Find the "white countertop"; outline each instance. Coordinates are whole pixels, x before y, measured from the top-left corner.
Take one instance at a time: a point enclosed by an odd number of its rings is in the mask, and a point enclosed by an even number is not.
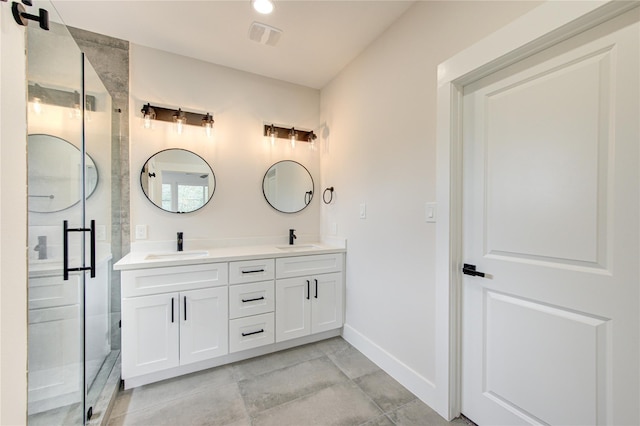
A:
[[[198,250],[187,250],[182,252],[172,251],[134,252],[128,254],[114,264],[114,270],[129,270],[162,267],[190,265],[243,260],[311,255],[330,253],[341,253],[346,252],[346,248],[320,243],[301,243],[297,245],[264,245],[221,247]]]

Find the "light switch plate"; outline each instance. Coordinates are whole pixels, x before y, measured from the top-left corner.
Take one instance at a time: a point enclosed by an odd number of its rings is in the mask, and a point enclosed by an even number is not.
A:
[[[147,225],[136,225],[135,232],[135,236],[136,240],[140,240],[147,239]]]
[[[359,215],[360,219],[366,219],[366,204],[361,202],[359,210]]]
[[[437,219],[437,204],[434,202],[429,202],[425,203],[425,221],[429,223],[435,223]]]

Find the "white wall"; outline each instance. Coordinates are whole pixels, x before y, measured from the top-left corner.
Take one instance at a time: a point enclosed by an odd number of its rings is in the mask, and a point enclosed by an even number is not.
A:
[[[326,123],[322,169],[322,187],[335,186],[335,196],[332,205],[321,207],[322,232],[336,231],[348,239],[345,337],[445,417],[445,407],[438,407],[435,352],[435,224],[425,222],[425,202],[435,201],[436,131],[436,69],[438,64],[539,4],[531,2],[417,2],[375,42],[321,91],[321,123]],[[367,219],[359,219],[359,206],[366,202]]]
[[[0,91],[2,95],[0,101],[0,227],[2,231],[0,244],[0,425],[17,425],[26,423],[27,399],[27,288],[26,282],[27,272],[26,244],[27,240],[26,181],[26,119],[25,48],[24,29],[14,23],[9,4],[2,3],[0,8]]]
[[[316,196],[308,208],[297,214],[279,213],[267,204],[262,191],[263,176],[272,164],[283,159],[295,160],[307,167],[314,178],[316,195],[319,189],[319,153],[309,150],[307,143],[298,143],[294,151],[286,140],[279,139],[274,149],[263,135],[263,122],[293,126],[303,129],[317,129],[319,113],[319,91],[136,45],[131,45],[130,86],[131,133],[130,159],[131,177],[131,236],[135,239],[135,226],[139,224],[148,225],[148,241],[165,241],[168,249],[175,247],[176,232],[184,231],[185,251],[196,246],[197,240],[212,240],[236,238],[277,237],[286,244],[289,228],[296,228],[299,236],[319,234],[320,197]],[[179,215],[162,211],[148,201],[141,189],[139,176],[141,168],[149,157],[156,152],[168,148],[182,148],[190,150],[201,156],[212,166],[216,179],[216,188],[211,202],[196,212]],[[215,119],[213,139],[207,139],[201,127],[185,126],[185,132],[179,136],[173,131],[171,123],[155,122],[152,129],[144,129],[140,109],[147,101],[153,105],[202,113],[209,112]]]

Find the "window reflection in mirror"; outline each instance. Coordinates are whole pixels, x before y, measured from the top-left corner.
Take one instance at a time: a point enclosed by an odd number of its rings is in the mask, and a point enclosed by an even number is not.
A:
[[[158,152],[149,158],[143,167],[141,173],[141,186],[148,199],[156,206],[166,211],[176,213],[186,213],[195,211],[207,204],[212,197],[215,190],[215,176],[210,166],[203,158],[192,152],[176,148]]]
[[[263,181],[263,191],[266,201],[275,209],[284,213],[295,213],[301,211],[309,205],[313,197],[314,191],[314,184],[310,173],[302,164],[289,160],[285,160],[274,164],[266,171]]]
[[[48,213],[64,210],[78,203],[82,196],[82,160],[80,150],[73,144],[61,138],[46,134],[30,134],[28,138],[28,210],[32,212]],[[87,199],[95,190],[98,183],[98,172],[92,157],[85,155],[85,192]]]

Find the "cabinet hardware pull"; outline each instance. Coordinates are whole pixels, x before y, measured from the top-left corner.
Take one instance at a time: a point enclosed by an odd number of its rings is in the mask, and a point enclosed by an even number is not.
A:
[[[184,320],[187,321],[187,299],[185,295],[184,298]]]
[[[266,271],[263,269],[257,269],[259,270],[254,270],[242,271],[242,274],[248,274],[264,272]]]
[[[266,298],[263,296],[260,297],[248,299],[242,299],[242,302],[245,303],[254,301],[263,300]]]
[[[171,301],[171,321],[173,324],[174,320],[174,299],[172,296]]]
[[[264,332],[264,329],[260,329],[260,330],[252,332],[245,333],[241,333],[242,336],[245,337],[251,335],[259,334]]]
[[[309,300],[310,298],[310,280],[306,280],[307,286],[307,294],[306,299]]]
[[[318,281],[319,280],[315,279],[315,296],[314,296],[317,300],[318,296]]]

